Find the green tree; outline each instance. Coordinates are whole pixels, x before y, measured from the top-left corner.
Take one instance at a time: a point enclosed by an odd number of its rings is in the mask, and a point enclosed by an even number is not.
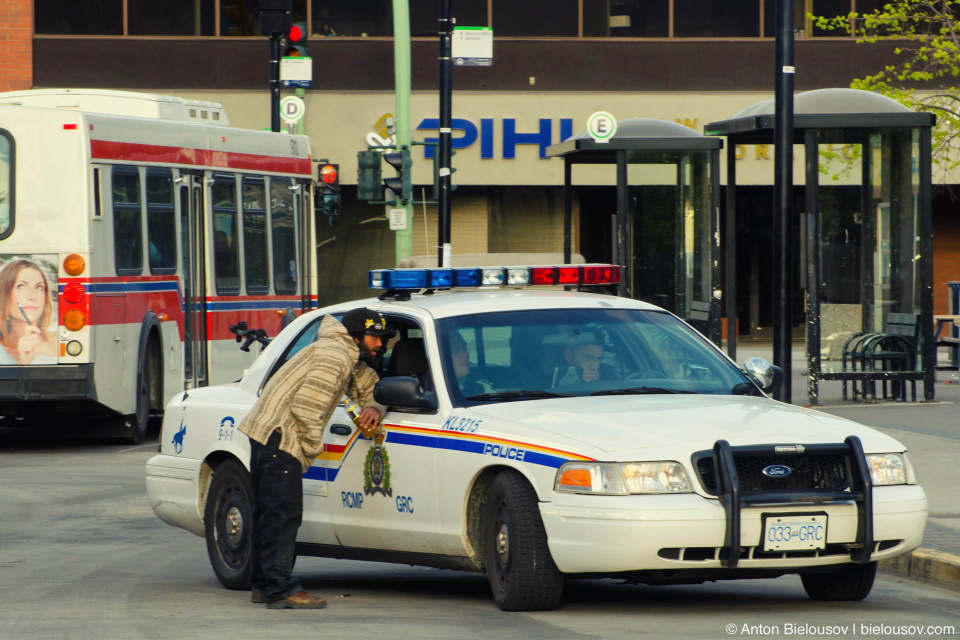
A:
[[[899,57],[899,63],[888,65],[871,75],[853,80],[850,87],[883,94],[916,111],[931,112],[937,116],[937,124],[933,132],[932,148],[934,167],[945,173],[960,165],[960,52],[960,0],[892,0],[870,13],[853,13],[835,17],[810,16],[821,29],[848,33],[856,36],[858,43],[896,42],[895,54]]]

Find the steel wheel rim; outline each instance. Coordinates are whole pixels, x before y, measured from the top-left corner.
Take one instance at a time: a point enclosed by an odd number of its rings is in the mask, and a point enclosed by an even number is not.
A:
[[[244,511],[245,497],[240,487],[234,482],[225,487],[218,502],[216,519],[217,549],[223,563],[232,570],[239,570],[245,562],[247,557],[247,551],[242,543],[246,537],[246,531],[244,527]]]
[[[491,542],[494,559],[494,571],[497,583],[504,592],[510,584],[509,572],[511,564],[511,547],[510,543],[511,531],[511,516],[505,500],[501,499],[498,503],[491,532],[492,538]]]

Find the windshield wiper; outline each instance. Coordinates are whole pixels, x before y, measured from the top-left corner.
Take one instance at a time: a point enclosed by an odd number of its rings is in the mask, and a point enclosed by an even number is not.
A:
[[[619,395],[631,395],[654,394],[695,394],[695,391],[675,389],[671,389],[656,387],[642,386],[644,387],[637,387],[614,389],[599,391],[591,393],[590,396]]]
[[[565,397],[576,397],[577,394],[559,393],[543,390],[517,390],[515,391],[509,391],[495,392],[473,395],[464,399],[469,400],[516,400],[546,398]]]

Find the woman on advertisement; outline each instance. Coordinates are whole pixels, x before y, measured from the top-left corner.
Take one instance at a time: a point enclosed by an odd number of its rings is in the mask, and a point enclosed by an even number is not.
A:
[[[47,277],[40,266],[31,260],[17,259],[6,264],[0,271],[0,347],[0,365],[56,364],[57,335],[49,329],[53,308]]]

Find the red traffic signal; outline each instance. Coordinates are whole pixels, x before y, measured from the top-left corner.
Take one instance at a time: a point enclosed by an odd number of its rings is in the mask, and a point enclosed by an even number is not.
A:
[[[334,185],[338,185],[338,165],[329,163],[320,168],[320,179],[325,184]]]
[[[286,36],[286,46],[283,53],[283,57],[308,57],[307,46],[306,48],[309,32],[308,27],[306,23],[298,22],[291,24]]]

